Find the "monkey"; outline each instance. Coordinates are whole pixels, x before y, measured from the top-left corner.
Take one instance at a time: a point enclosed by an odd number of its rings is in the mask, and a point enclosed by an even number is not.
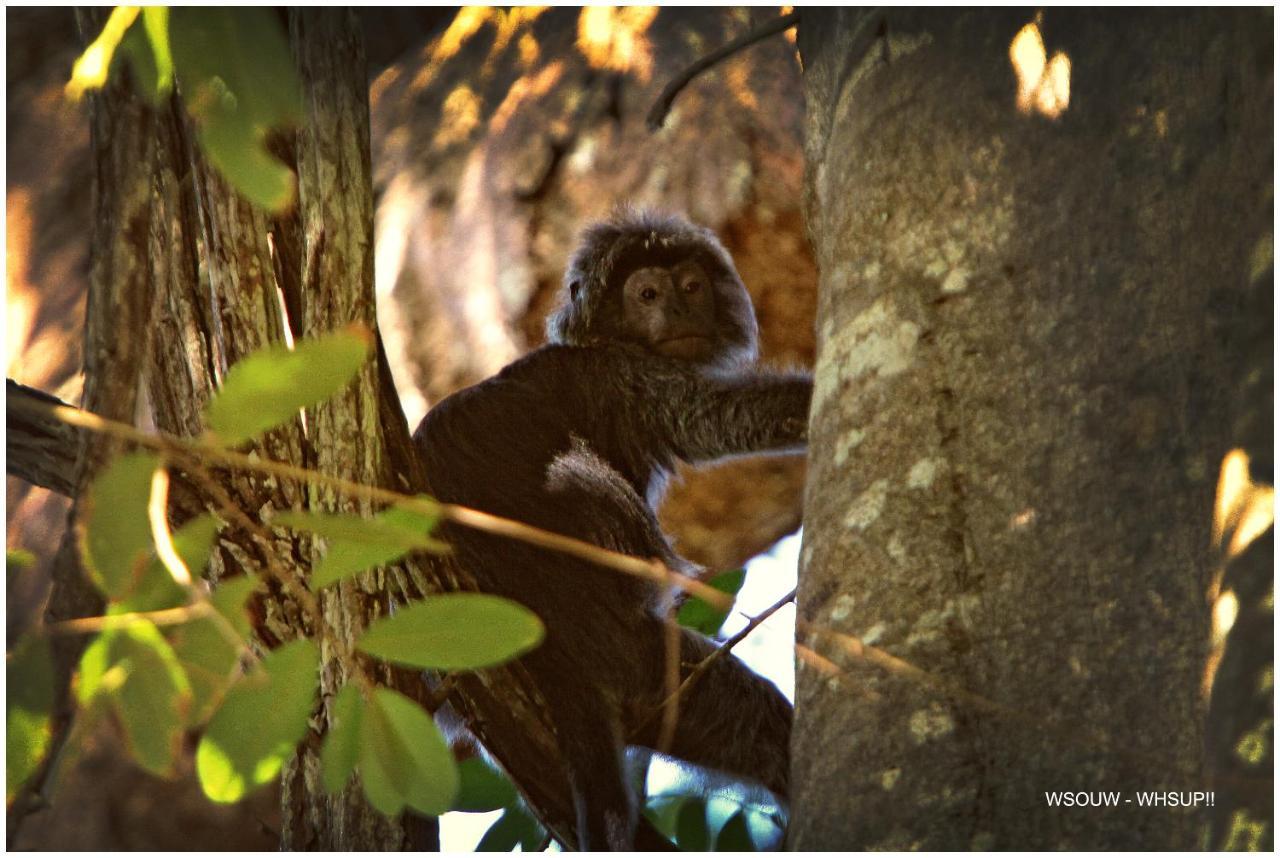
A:
[[[624,210],[586,229],[565,273],[560,305],[547,320],[548,343],[506,367],[494,377],[451,395],[430,409],[413,435],[437,499],[476,508],[630,555],[657,559],[675,571],[696,574],[697,568],[674,552],[654,513],[677,460],[698,463],[750,453],[800,451],[805,446],[813,379],[809,374],[755,371],[759,335],[752,302],[729,255],[712,232],[678,217]],[[548,703],[575,808],[579,849],[616,849],[671,847],[639,814],[625,775],[625,746],[658,748],[660,719],[651,717],[667,695],[664,667],[666,593],[661,585],[551,551],[457,527],[445,527],[456,558],[484,590],[515,600],[539,615],[547,629],[543,644],[521,658]],[[792,706],[776,688],[730,655],[717,660],[682,697],[668,755],[759,783],[786,799]],[[714,651],[713,641],[682,628],[679,647],[682,676]]]

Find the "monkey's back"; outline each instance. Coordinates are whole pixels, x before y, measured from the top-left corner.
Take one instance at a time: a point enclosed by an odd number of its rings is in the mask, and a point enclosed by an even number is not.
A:
[[[585,347],[547,346],[517,361],[492,378],[450,396],[432,408],[413,435],[424,461],[430,490],[439,500],[479,509],[631,555],[681,564],[670,548],[644,495],[652,482],[663,478],[673,456],[667,449],[635,443],[637,412],[645,403],[626,368],[635,355],[617,346]],[[649,582],[554,552],[455,526],[444,531],[459,561],[483,589],[519,601],[538,613],[549,627],[545,656],[571,652],[574,660],[623,678],[637,655],[599,646],[601,634],[626,640],[651,621],[660,590]]]

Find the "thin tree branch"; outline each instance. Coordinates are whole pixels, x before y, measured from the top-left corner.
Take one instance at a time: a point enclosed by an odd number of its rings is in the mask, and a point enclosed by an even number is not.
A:
[[[795,26],[800,21],[801,13],[794,11],[788,14],[766,22],[758,26],[691,64],[667,84],[647,115],[646,123],[651,132],[661,128],[675,98],[695,77],[715,64],[757,42]]]
[[[593,544],[470,508],[440,503],[342,479],[286,463],[253,457],[213,445],[160,433],[151,434],[124,423],[107,420],[97,415],[63,404],[54,405],[32,396],[7,400],[10,411],[32,411],[80,428],[117,437],[153,449],[186,459],[193,456],[218,462],[229,467],[322,485],[356,498],[393,504],[499,536],[504,536],[563,553],[621,572],[663,584],[670,582],[722,610],[730,608],[733,601],[727,595],[697,580],[670,570],[658,560],[635,557],[608,550]]]
[[[731,649],[747,637],[766,620],[787,604],[794,601],[797,592],[794,587],[788,594],[756,616],[750,617],[746,626],[718,646],[716,650],[702,660],[676,689],[643,720],[636,732],[646,726],[660,712],[665,713],[675,706],[679,699],[718,661],[726,656]]]
[[[15,408],[15,403],[25,398],[43,402],[51,406],[67,404],[53,396],[7,378],[6,385],[6,471],[28,482],[67,497],[74,494],[74,472],[80,432],[76,428],[37,410]]]

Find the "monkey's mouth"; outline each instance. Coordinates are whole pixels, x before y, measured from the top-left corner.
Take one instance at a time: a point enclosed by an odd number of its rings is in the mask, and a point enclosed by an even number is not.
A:
[[[656,348],[659,353],[671,357],[689,360],[703,359],[710,354],[713,344],[710,338],[700,335],[689,335],[668,338],[661,341],[657,344]]]

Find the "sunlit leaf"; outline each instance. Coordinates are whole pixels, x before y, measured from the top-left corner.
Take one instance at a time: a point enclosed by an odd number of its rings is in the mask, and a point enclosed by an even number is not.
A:
[[[516,804],[517,794],[515,788],[507,778],[496,771],[479,758],[474,757],[458,763],[459,783],[459,791],[452,810],[464,812],[487,812]]]
[[[321,752],[322,775],[325,787],[330,793],[336,793],[344,787],[356,766],[359,754],[359,741],[364,704],[360,692],[356,686],[348,684],[341,689],[334,700],[329,728]]]
[[[98,476],[89,489],[82,517],[85,526],[83,548],[86,567],[94,581],[108,598],[118,600],[128,597],[141,582],[146,571],[148,554],[153,548],[151,530],[146,511],[152,475],[159,461],[153,454],[132,453],[117,457]]]
[[[405,696],[386,688],[377,688],[361,720],[360,753],[360,772],[367,798],[374,807],[387,816],[395,816],[406,806],[424,814],[436,816],[450,809],[458,788],[458,776],[452,754],[431,717],[417,704]]]
[[[733,852],[756,851],[755,845],[750,835],[746,815],[743,810],[738,810],[728,820],[717,835],[715,848],[717,852]]]
[[[257,668],[245,675],[230,689],[208,727],[197,749],[196,771],[206,795],[217,802],[235,802],[250,791],[273,780],[305,734],[316,696],[319,650],[310,640],[302,639],[291,642],[268,654]]]
[[[6,671],[6,796],[11,800],[16,791],[36,770],[48,749],[51,733],[50,715],[54,699],[53,666],[47,638],[27,636],[20,639],[7,656]]]
[[[221,388],[208,403],[205,416],[206,423],[222,444],[235,446],[296,417],[300,409],[319,403],[346,387],[366,361],[373,339],[366,329],[353,326],[315,339],[300,341],[293,350],[278,345],[259,350],[237,362],[228,372]]]
[[[677,621],[682,625],[709,636],[714,636],[723,624],[728,615],[728,611],[722,611],[696,597],[692,597],[682,605],[677,614]],[[735,569],[716,575],[707,582],[712,588],[735,597],[745,581],[745,569]]]
[[[143,9],[141,17],[128,29],[119,45],[119,54],[128,59],[134,82],[142,94],[155,108],[171,93],[173,82],[172,63],[169,50],[168,21],[168,7],[148,7]]]
[[[292,511],[279,512],[271,523],[317,534],[326,538],[327,553],[312,571],[311,583],[314,588],[325,587],[366,570],[392,562],[414,550],[444,551],[448,547],[428,536],[437,519],[412,510],[391,508],[370,519],[352,515],[339,515]]]
[[[191,701],[190,684],[172,648],[157,628],[148,621],[138,620],[124,627],[105,631],[93,640],[82,655],[76,692],[82,705],[87,707],[101,694],[119,718],[132,756],[146,769],[162,776],[172,774],[181,746],[182,729]]]
[[[189,112],[196,121],[198,138],[210,160],[246,198],[272,211],[281,211],[292,202],[294,193],[293,172],[268,152],[264,141],[269,130],[295,124],[303,114],[300,88],[288,46],[274,11],[264,8],[174,7],[170,17],[170,36],[173,62]]]
[[[509,852],[519,845],[524,852],[536,851],[545,837],[545,830],[534,818],[518,806],[510,806],[488,830],[477,845],[475,851],[480,852]]]
[[[234,678],[249,634],[249,623],[244,604],[260,583],[256,578],[243,576],[222,581],[212,594],[210,603],[221,617],[200,617],[170,630],[170,637],[173,648],[189,679],[193,697],[187,724],[193,726],[204,722],[212,715]]]
[[[35,555],[31,552],[24,549],[6,549],[6,569],[10,572],[31,566],[35,563]]]
[[[675,828],[676,840],[682,851],[708,851],[710,847],[710,833],[707,822],[705,803],[700,799],[689,798],[681,806],[677,815]]]
[[[150,44],[157,75],[157,94],[166,95],[172,87],[173,79],[173,64],[169,33],[169,8],[165,6],[151,6],[143,9],[143,26]]]
[[[105,84],[115,52],[125,34],[138,16],[139,8],[135,6],[118,6],[111,13],[102,31],[77,60],[73,66],[71,77],[64,91],[70,99],[77,101],[88,91],[99,89]]]
[[[455,593],[434,596],[398,610],[393,616],[382,618],[370,625],[358,642],[359,649],[378,658],[412,667],[448,670],[469,670],[500,664],[534,648],[543,638],[544,626],[537,616],[521,605],[500,597],[476,593]]]
[[[203,124],[198,128],[197,137],[205,153],[213,164],[240,193],[254,203],[269,211],[278,212],[288,209],[294,198],[294,175],[289,168],[269,154],[263,146],[255,143],[259,136],[253,123],[234,108],[232,98],[217,88],[218,79],[209,85],[219,97],[220,108],[207,113]]]

